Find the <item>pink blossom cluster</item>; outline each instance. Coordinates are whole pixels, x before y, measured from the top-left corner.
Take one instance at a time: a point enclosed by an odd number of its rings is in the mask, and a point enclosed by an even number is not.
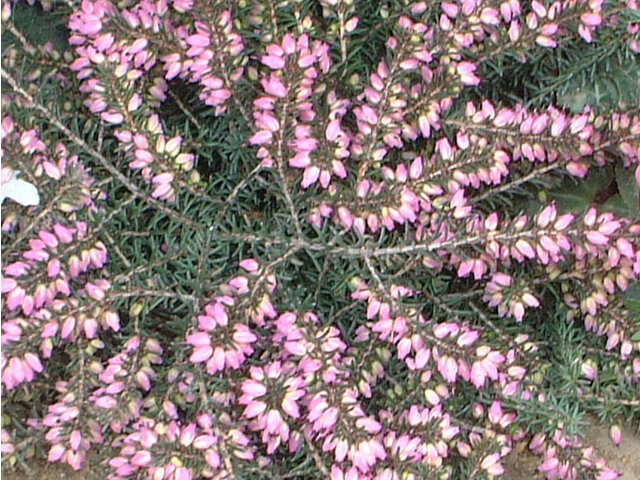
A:
[[[221,368],[206,369],[209,375],[222,376],[227,366],[247,374],[239,379],[240,395],[225,396],[223,402],[241,405],[243,422],[247,427],[246,434],[250,440],[257,434],[267,446],[267,454],[273,454],[282,445],[294,453],[305,440],[319,443],[318,448],[332,455],[331,478],[394,478],[404,470],[389,466],[395,461],[426,464],[437,470],[452,447],[468,455],[472,444],[482,443],[479,435],[464,440],[456,438],[461,429],[443,408],[459,376],[485,389],[487,378],[502,383],[504,395],[515,395],[526,370],[514,364],[516,352],[510,351],[507,358],[485,346],[479,346],[469,361],[453,358],[468,355],[465,348],[479,340],[480,332],[454,323],[434,325],[421,318],[415,324],[413,319],[397,319],[394,327],[382,327],[389,319],[390,305],[377,301],[361,282],[356,282],[360,287],[353,298],[369,299],[368,315],[372,318],[382,311],[380,322],[359,328],[357,341],[361,343],[371,335],[379,335],[382,342],[388,341],[391,334],[393,343],[398,343],[398,357],[404,360],[413,343],[418,352],[414,361],[405,360],[424,385],[425,407],[415,406],[398,417],[406,426],[400,427],[392,413],[381,411],[378,418],[365,412],[362,401],[372,397],[373,388],[386,377],[384,365],[390,358],[374,360],[357,374],[349,373],[359,359],[351,356],[337,328],[323,326],[316,315],[309,312],[301,316],[289,312],[253,319],[255,334],[250,332],[255,343],[260,338],[269,338],[275,348],[270,351],[271,361],[262,366],[232,365],[221,362]],[[219,327],[230,325],[242,318],[251,318],[254,309],[248,304],[244,310],[224,308],[224,296],[204,307],[208,315],[198,317],[198,323],[224,319]],[[233,279],[234,287],[224,284],[222,290],[236,290],[239,283],[246,294],[264,271],[254,259],[240,262],[249,273],[248,281]],[[515,412],[505,413],[496,400],[486,414],[488,422],[503,430],[515,420]],[[484,470],[496,475],[503,471],[499,459],[509,451],[509,440],[504,436],[500,454],[487,452],[481,463]],[[436,430],[441,439],[428,443],[420,436],[408,436],[421,424],[426,431]],[[199,353],[203,347],[193,343],[192,334],[187,338],[194,348],[190,361],[201,364]],[[413,295],[410,289],[398,286],[393,288],[395,297]],[[427,349],[427,342],[438,344]],[[212,354],[207,342],[206,355]],[[358,389],[350,386],[355,379]],[[232,304],[242,306],[242,299]],[[222,348],[221,359],[227,358]],[[270,330],[272,337],[263,337]]]
[[[152,479],[190,480],[197,478],[223,478],[234,473],[226,469],[230,466],[229,458],[224,458],[223,455],[233,455],[234,459],[249,461],[254,459],[254,448],[250,446],[250,442],[240,429],[234,427],[229,416],[225,413],[219,418],[214,418],[207,413],[200,413],[194,422],[186,424],[176,420],[164,422],[144,417],[132,425],[133,432],[114,442],[119,449],[119,455],[112,458],[108,462],[113,471],[108,480],[123,480],[135,474],[143,474]],[[219,437],[217,425],[225,426],[224,435]],[[191,466],[197,458],[201,463],[195,468]],[[264,456],[261,461],[267,461]]]
[[[515,364],[515,351],[510,351],[506,357],[501,353],[492,349],[487,345],[476,346],[475,353],[469,348],[481,338],[481,332],[455,322],[434,323],[426,320],[423,316],[409,310],[403,315],[399,312],[399,308],[393,298],[398,298],[398,291],[405,295],[413,295],[410,289],[396,287],[392,294],[390,301],[380,301],[374,291],[369,290],[364,282],[358,281],[353,283],[358,288],[351,297],[357,300],[367,300],[367,318],[376,322],[358,328],[358,341],[367,340],[372,333],[377,335],[380,340],[396,345],[396,354],[399,360],[404,361],[410,369],[419,373],[424,381],[429,381],[436,371],[446,383],[455,384],[459,377],[480,389],[484,388],[488,379],[501,385],[505,396],[513,396],[517,391],[519,382],[524,376],[525,370]],[[441,398],[434,391],[427,400],[434,405],[440,404]]]
[[[33,159],[33,176],[39,179],[39,185],[61,190],[56,206],[61,212],[70,213],[86,207],[93,211],[97,209],[91,194],[91,188],[94,182],[77,155],[71,155],[66,145],[61,142],[56,142],[54,148],[50,148],[40,137],[36,129],[23,129],[16,125],[11,116],[5,114],[0,122],[0,137],[3,147],[2,155],[26,155]],[[12,210],[3,215],[2,226],[2,232],[11,232],[18,223],[16,210]],[[2,183],[5,184],[15,173],[15,169],[3,162],[2,169]],[[10,105],[16,101],[5,94],[2,98],[3,105]]]
[[[266,54],[261,57],[260,62],[268,68],[260,82],[266,94],[254,100],[254,116],[256,132],[249,139],[251,144],[260,146],[257,155],[265,166],[270,166],[277,161],[294,168],[303,169],[301,187],[306,189],[317,182],[325,189],[329,187],[332,177],[345,178],[347,174],[343,161],[349,156],[350,137],[342,128],[342,118],[347,111],[350,102],[338,98],[334,90],[325,95],[315,84],[323,74],[327,73],[331,65],[328,53],[329,45],[319,41],[311,42],[307,34],[296,38],[290,34],[285,34],[281,44],[271,44],[266,47]],[[291,153],[287,158],[283,156],[282,148],[285,141],[278,116],[292,116],[291,126],[295,137],[285,143]],[[319,108],[328,109],[330,113],[319,123],[316,112]],[[323,101],[319,106],[313,103]]]
[[[359,182],[353,202],[325,201],[316,207],[308,220],[319,227],[323,218],[331,217],[335,223],[348,230],[354,229],[363,235],[367,230],[375,234],[382,225],[389,231],[408,223],[414,224],[420,235],[433,223],[433,213],[447,213],[457,220],[469,217],[472,211],[467,197],[483,185],[497,185],[508,180],[524,161],[547,164],[558,164],[574,176],[585,177],[589,168],[588,158],[593,156],[600,165],[606,163],[604,147],[611,142],[597,130],[613,127],[621,139],[618,148],[627,165],[636,164],[639,158],[637,141],[631,141],[640,134],[640,117],[614,114],[608,126],[604,118],[587,112],[571,117],[551,107],[547,113],[529,113],[520,107],[497,109],[486,99],[479,108],[469,102],[465,112],[470,121],[467,131],[459,130],[453,143],[447,136],[437,139],[433,156],[428,160],[419,155],[407,164],[400,163],[394,168],[383,166],[380,171],[382,178],[381,183],[367,177]],[[439,128],[442,121],[435,115],[425,117],[425,125],[431,125],[428,119]],[[451,174],[454,179],[442,186],[442,180]],[[427,137],[431,136],[430,128],[422,131]],[[562,141],[557,140],[562,134]]]
[[[574,11],[576,2],[546,2],[534,0],[523,9],[520,0],[511,0],[500,2],[499,6],[489,5],[485,6],[474,0],[468,0],[459,5],[455,2],[443,2],[439,25],[442,31],[449,32],[458,47],[468,48],[480,37],[489,36],[494,42],[505,41],[521,46],[536,44],[541,47],[554,48],[558,45],[558,40],[567,33],[567,23]],[[596,29],[604,23],[601,13],[603,1],[580,1],[584,9],[579,16],[578,33],[586,42],[591,43]],[[480,28],[472,24],[458,21],[460,17],[474,14],[478,15]]]
[[[81,332],[88,338],[94,338],[99,327],[119,330],[118,316],[105,305],[98,305],[110,288],[110,282],[99,274],[107,263],[107,247],[93,236],[93,229],[84,221],[72,220],[71,215],[82,209],[97,211],[91,189],[93,181],[75,155],[71,155],[63,143],[55,143],[55,151],[51,151],[35,130],[21,131],[9,115],[2,118],[2,134],[3,150],[7,152],[15,148],[32,158],[34,167],[32,174],[48,187],[54,186],[60,192],[51,204],[62,213],[58,220],[49,219],[45,222],[29,224],[18,216],[19,210],[7,206],[8,211],[3,220],[3,232],[19,231],[23,247],[20,255],[4,259],[1,287],[6,314],[2,324],[2,383],[9,389],[33,380],[35,374],[43,371],[42,358],[49,358],[55,345],[62,341],[73,341]],[[79,298],[92,307],[90,315],[78,311]],[[10,177],[13,171],[11,167],[2,165],[2,178]]]
[[[106,386],[94,389],[86,399],[86,386],[79,382],[59,382],[56,386],[59,396],[59,401],[49,406],[48,411],[41,421],[32,421],[31,425],[37,430],[46,430],[45,439],[52,445],[49,449],[48,458],[50,462],[60,461],[68,464],[76,470],[80,469],[91,447],[105,442],[105,425],[109,426],[111,432],[121,433],[128,424],[139,418],[143,404],[141,395],[135,395],[136,390],[147,392],[151,387],[151,381],[157,378],[152,366],[162,363],[162,348],[156,340],[148,338],[142,349],[139,337],[135,336],[126,341],[123,352],[109,359],[105,368],[96,361],[89,367],[93,375]]]
[[[237,57],[244,49],[241,37],[232,31],[229,11],[223,12],[217,20],[214,28],[203,22],[195,22],[196,33],[190,34],[185,26],[174,24],[173,11],[182,14],[192,9],[192,1],[166,2],[141,2],[130,9],[119,11],[109,2],[84,0],[77,11],[70,17],[69,27],[72,32],[70,43],[75,46],[77,57],[70,66],[82,82],[80,91],[88,95],[84,105],[107,123],[119,126],[115,133],[128,155],[130,169],[140,170],[143,179],[153,186],[152,197],[173,202],[176,194],[174,184],[180,172],[187,172],[193,169],[195,158],[194,154],[183,151],[181,135],[166,137],[156,110],[167,97],[168,81],[178,77],[204,86],[200,98],[207,105],[215,106],[218,115],[225,111],[225,103],[231,95],[229,86],[240,78],[244,69],[240,65],[232,72],[219,76],[213,73],[227,64],[227,60]],[[165,75],[147,78],[160,60]],[[180,49],[177,53],[162,55],[167,43]],[[136,36],[131,41],[115,39],[128,31]],[[115,21],[120,14],[126,22],[125,30]]]
[[[205,307],[205,314],[198,316],[198,330],[187,337],[187,343],[193,346],[194,350],[190,357],[190,361],[197,363],[205,363],[208,373],[213,374],[218,371],[223,371],[225,367],[237,369],[253,351],[251,344],[256,342],[257,338],[246,325],[235,323],[230,324],[227,308],[234,306],[234,300],[230,297],[224,295]]]
[[[285,2],[198,3],[193,0],[143,0],[117,4],[101,0],[83,0],[75,5],[68,24],[74,59],[62,62],[75,74],[89,118],[117,140],[118,159],[104,159],[96,148],[53,122],[55,134],[33,127],[28,115],[4,115],[1,120],[3,185],[21,168],[42,194],[43,204],[27,208],[3,203],[2,231],[10,245],[2,267],[2,395],[23,405],[37,394],[36,378],[50,379],[55,348],[72,357],[47,404],[21,425],[47,445],[48,460],[81,469],[91,449],[103,452],[109,479],[195,480],[235,478],[305,455],[323,478],[334,480],[414,480],[452,475],[457,467],[475,479],[504,475],[503,459],[526,435],[523,405],[554,412],[545,395],[540,364],[548,365],[531,334],[550,288],[555,288],[567,321],[582,325],[611,363],[585,355],[572,364],[577,394],[587,402],[603,392],[600,376],[610,375],[629,389],[640,385],[638,330],[619,295],[640,279],[640,224],[597,208],[565,214],[551,201],[532,213],[492,207],[486,200],[557,171],[584,179],[592,168],[619,163],[640,172],[640,116],[636,113],[600,113],[590,106],[573,115],[552,105],[540,110],[505,105],[470,94],[483,88],[486,60],[506,50],[526,61],[529,54],[556,47],[576,32],[587,43],[595,42],[600,30],[619,24],[623,10],[638,12],[637,1],[627,0],[614,9],[601,0],[415,1],[384,17],[390,32],[381,55],[362,71],[343,79],[362,20],[351,0],[321,0],[322,20]],[[137,173],[149,189],[146,200],[161,213],[186,214],[173,209],[199,192],[194,140],[162,116],[174,80],[199,86],[198,100],[222,121],[242,125],[250,173],[223,196],[213,225],[183,224],[181,242],[208,230],[212,242],[237,242],[220,274],[202,270],[207,252],[199,258],[196,286],[159,283],[154,270],[159,265],[177,268],[186,253],[160,249],[165,256],[122,273],[107,259],[117,255],[128,270],[129,260],[111,235],[103,185],[121,182],[140,199],[135,181],[113,174],[125,166]],[[617,474],[559,423],[554,434],[536,433],[528,445],[542,459],[538,471],[550,479],[615,479]],[[278,216],[280,206],[297,228],[288,233],[264,214],[264,239],[236,228],[237,200],[255,184],[282,195],[267,200]],[[167,334],[151,306],[157,299],[188,303],[189,315],[173,314]],[[14,111],[39,107],[31,85],[2,99]],[[84,164],[84,155],[102,160],[110,175],[97,185]],[[9,425],[1,433],[3,459],[21,453]],[[324,281],[340,283],[347,293],[328,302]],[[26,53],[51,68],[52,46]],[[629,21],[624,41],[638,51],[638,25]],[[134,296],[126,321],[114,310]],[[618,419],[609,430],[614,444],[622,440]],[[190,122],[203,129],[187,107],[179,106]],[[249,250],[236,275],[225,274]],[[450,284],[446,299],[439,296],[438,282]],[[60,87],[74,82],[62,75],[53,77]],[[273,186],[260,175],[278,173]],[[319,276],[299,274],[306,267]]]
[[[242,37],[233,31],[230,11],[226,10],[213,22],[208,23],[200,22],[195,22],[196,33],[184,37],[187,32],[180,26],[176,32],[179,38],[190,47],[186,52],[186,59],[179,54],[171,54],[160,58],[164,64],[163,68],[166,72],[165,79],[169,81],[178,76],[186,78],[191,82],[197,82],[204,87],[199,97],[204,103],[215,107],[216,114],[222,114],[226,111],[225,103],[231,96],[231,89],[233,82],[237,82],[243,75],[244,69],[240,64],[239,60],[244,49]],[[229,63],[237,67],[231,71],[227,71]],[[215,71],[225,71],[224,75],[216,76]]]
[[[128,477],[137,472],[144,471],[152,478],[170,478],[178,480],[187,480],[194,478],[190,469],[183,465],[176,455],[172,456],[171,448],[183,450],[188,448],[194,452],[204,453],[203,457],[212,468],[217,468],[220,464],[220,458],[215,446],[217,439],[211,430],[211,418],[204,414],[199,417],[197,424],[193,423],[181,427],[178,423],[174,421],[167,424],[157,423],[153,420],[146,418],[142,419],[134,425],[136,431],[123,439],[120,443],[122,447],[119,455],[109,460],[109,465],[114,469],[114,473],[109,478],[114,480]],[[160,457],[160,451],[165,460],[156,466],[154,459]],[[204,470],[201,474],[207,478],[211,478]]]
[[[615,480],[619,475],[616,471],[606,466],[605,459],[595,457],[594,447],[585,447],[578,438],[570,438],[558,429],[550,439],[541,434],[535,434],[530,443],[530,449],[535,453],[543,456],[543,463],[536,469],[549,480],[560,479],[576,479],[586,472],[591,473],[593,478],[600,480]],[[582,472],[577,468],[579,464]]]
[[[14,172],[16,165],[30,165],[29,178],[39,189],[40,205],[25,209],[12,202],[3,202],[3,259],[1,288],[3,301],[1,372],[3,396],[11,392],[29,391],[28,383],[33,382],[39,373],[44,379],[49,377],[47,370],[55,349],[81,342],[96,341],[100,329],[120,330],[119,317],[105,300],[111,289],[111,284],[104,272],[108,257],[107,246],[96,237],[94,225],[78,218],[86,218],[86,214],[100,215],[99,203],[104,197],[78,155],[72,154],[70,145],[27,126],[8,114],[1,121],[3,163],[2,168],[3,184]],[[68,382],[58,381],[55,386],[60,396],[59,400],[48,407],[48,413],[41,418],[28,419],[26,424],[53,445],[49,454],[50,461],[64,461],[78,470],[83,463],[90,443],[103,443],[102,429],[97,422],[82,416],[83,400],[70,391]],[[15,452],[16,448],[7,430],[3,429],[3,452]],[[19,99],[4,95],[3,107],[11,108],[21,103]],[[35,211],[44,208],[48,210],[48,215],[36,215]],[[46,47],[43,52],[50,58],[52,52]],[[13,158],[22,158],[22,163],[15,162]],[[4,247],[13,253],[5,255]]]

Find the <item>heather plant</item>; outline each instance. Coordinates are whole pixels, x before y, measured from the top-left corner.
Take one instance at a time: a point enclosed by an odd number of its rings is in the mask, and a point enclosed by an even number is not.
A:
[[[581,436],[586,415],[597,415],[619,444],[621,424],[640,424],[640,229],[637,186],[640,182],[640,114],[637,95],[640,12],[636,0],[515,0],[387,1],[337,0],[139,1],[74,0],[36,4],[2,3],[2,469],[17,468],[40,455],[111,480],[128,479],[489,479],[504,474],[503,458],[522,443],[541,458],[538,470],[548,479],[613,479],[618,476]],[[37,21],[20,21],[37,11]]]

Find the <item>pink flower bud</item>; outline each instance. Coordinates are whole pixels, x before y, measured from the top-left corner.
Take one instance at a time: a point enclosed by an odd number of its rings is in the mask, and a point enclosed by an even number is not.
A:
[[[317,166],[311,165],[305,169],[302,180],[301,185],[302,188],[305,189],[309,187],[315,183],[320,175],[320,170]]]
[[[509,37],[512,42],[516,42],[520,37],[521,33],[521,28],[520,23],[519,21],[514,19],[511,22],[508,32]]]
[[[586,236],[588,241],[594,245],[606,245],[608,244],[610,239],[605,235],[601,233],[598,231],[589,231]]]
[[[106,112],[103,112],[100,116],[101,119],[106,122],[112,124],[119,124],[123,122],[124,118],[124,117],[121,113],[114,111],[110,111]]]
[[[24,289],[20,287],[16,287],[7,295],[6,300],[6,304],[10,311],[13,311],[20,307],[25,299],[26,293]]]
[[[100,408],[107,409],[111,409],[115,407],[118,403],[116,399],[110,396],[106,395],[100,397],[95,401],[95,405]]]
[[[487,470],[497,463],[500,459],[500,453],[496,452],[484,458],[481,463],[480,466],[482,469]]]
[[[458,371],[458,366],[456,361],[452,358],[448,356],[444,356],[440,358],[437,364],[438,370],[446,381],[450,383],[455,383]]]
[[[538,468],[539,471],[543,473],[548,472],[554,470],[558,467],[559,463],[559,460],[555,457],[550,457],[545,460]]]
[[[262,414],[266,409],[266,403],[258,401],[253,401],[245,408],[244,413],[245,417],[250,419]]]
[[[457,72],[460,77],[463,84],[472,86],[480,84],[480,78],[476,76],[473,72],[475,72],[477,68],[476,65],[469,62],[462,62],[457,65]]]
[[[203,34],[193,34],[186,38],[187,44],[194,47],[205,47],[209,46],[210,42],[209,37]]]
[[[43,366],[39,358],[36,354],[29,352],[25,354],[25,360],[32,370],[39,373],[43,371]]]
[[[244,381],[241,388],[244,393],[254,398],[262,396],[267,393],[267,388],[261,383],[257,381],[248,379]]]
[[[352,228],[353,222],[353,217],[350,211],[345,207],[341,206],[342,207],[339,207],[337,211],[340,221],[344,227],[348,230]]]
[[[330,121],[326,128],[325,135],[328,141],[335,141],[338,137],[338,135],[340,131],[340,120],[338,119],[337,119]]]
[[[460,336],[457,341],[458,345],[461,347],[469,346],[473,344],[479,337],[479,333],[476,331],[470,331],[460,335]]]
[[[445,14],[452,19],[456,18],[459,12],[459,8],[457,4],[450,2],[444,2],[440,5]]]
[[[260,130],[250,137],[249,142],[253,145],[258,145],[269,144],[273,137],[272,131],[268,130]]]
[[[255,273],[259,268],[260,267],[258,262],[254,259],[253,258],[249,258],[249,259],[242,260],[239,264],[239,266],[245,270],[250,273]]]
[[[332,172],[338,177],[343,179],[347,177],[348,175],[346,169],[344,165],[341,161],[337,160],[333,160],[332,163]]]
[[[284,58],[280,56],[270,55],[264,55],[261,59],[261,63],[269,67],[274,70],[283,69],[286,63]]]
[[[551,135],[555,137],[557,137],[561,135],[564,130],[566,126],[566,117],[564,114],[560,114],[552,123],[551,130]]]
[[[554,48],[557,46],[557,42],[551,38],[547,36],[543,35],[538,35],[536,38],[536,43],[541,46],[549,48]]]
[[[48,455],[48,461],[51,462],[55,462],[57,461],[62,457],[65,452],[65,447],[61,444],[54,444],[50,449]]]
[[[359,21],[358,17],[352,17],[346,22],[345,26],[345,30],[348,34],[352,32],[356,29],[359,22]]]
[[[47,247],[54,249],[56,248],[58,244],[58,240],[56,236],[54,234],[49,232],[45,230],[43,230],[39,232],[39,237],[44,243]]]
[[[583,13],[580,17],[582,23],[589,27],[594,27],[599,26],[602,22],[602,16],[597,13],[586,12],[588,13]]]
[[[499,14],[498,10],[491,8],[484,8],[481,12],[480,17],[480,21],[488,25],[497,25],[500,23]]]
[[[195,438],[193,442],[194,448],[201,450],[205,450],[209,448],[215,444],[217,439],[212,435],[200,435]]]
[[[191,471],[186,467],[182,466],[177,468],[174,475],[174,479],[177,480],[191,480],[192,476]]]
[[[139,467],[143,467],[148,465],[151,461],[152,457],[150,452],[145,450],[137,451],[130,460],[131,464]]]
[[[599,472],[596,478],[596,480],[614,480],[618,478],[620,474],[618,473],[614,470],[607,467],[605,467]]]
[[[610,435],[611,439],[616,446],[620,445],[622,434],[621,429],[619,425],[612,425],[610,428]]]
[[[285,86],[279,79],[279,78],[272,74],[269,78],[265,78],[260,81],[265,91],[269,94],[279,98],[284,98],[288,95],[288,90]]]
[[[187,447],[191,445],[191,444],[195,438],[196,428],[195,424],[191,423],[185,427],[184,426],[180,435],[180,442],[183,446]]]
[[[212,356],[213,352],[213,348],[208,345],[202,345],[204,346],[197,347],[191,355],[189,360],[194,363],[198,363],[206,361]]]
[[[89,295],[90,296],[94,299],[99,301],[103,299],[105,297],[105,293],[103,289],[102,289],[96,285],[88,281],[85,285],[86,290]]]

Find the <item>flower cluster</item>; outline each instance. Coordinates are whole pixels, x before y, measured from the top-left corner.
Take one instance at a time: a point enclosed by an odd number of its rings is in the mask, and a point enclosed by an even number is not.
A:
[[[622,421],[639,419],[640,358],[637,285],[640,275],[640,226],[636,209],[640,170],[640,117],[635,104],[589,105],[573,110],[556,102],[571,75],[541,79],[537,69],[577,60],[582,49],[613,62],[608,41],[631,58],[639,49],[638,1],[472,0],[361,2],[352,0],[280,1],[86,0],[53,7],[67,23],[66,47],[38,43],[20,26],[19,2],[3,3],[2,22],[12,37],[3,56],[2,173],[2,459],[6,469],[36,450],[79,471],[96,454],[99,474],[111,480],[286,477],[339,480],[487,479],[507,475],[505,457],[524,442],[540,460],[538,471],[549,479],[615,479],[619,474],[580,439],[578,418],[594,412],[609,423],[612,442],[621,443]],[[559,190],[572,181],[592,193],[578,208],[567,207]]]
[[[128,10],[117,12],[110,2],[85,0],[69,20],[69,27],[72,32],[69,42],[74,46],[77,57],[69,67],[82,82],[79,90],[89,96],[83,104],[105,122],[119,127],[115,134],[128,156],[130,169],[141,171],[142,178],[153,186],[152,197],[171,202],[175,200],[174,181],[178,172],[189,172],[194,168],[195,154],[183,151],[181,135],[166,138],[158,115],[154,113],[167,97],[168,81],[178,77],[204,86],[199,98],[207,105],[215,106],[217,115],[225,111],[224,105],[230,96],[229,86],[243,74],[243,68],[239,65],[234,72],[226,72],[221,78],[213,73],[226,66],[225,60],[238,56],[243,50],[242,39],[232,31],[229,11],[222,12],[212,29],[204,22],[196,22],[196,33],[191,34],[182,26],[173,24],[166,4],[143,2]],[[145,33],[130,42],[118,39],[124,30],[129,31],[140,29]],[[163,42],[177,43],[180,49],[178,53],[163,55]],[[176,2],[171,6],[176,12],[183,13],[191,8],[191,2]],[[160,62],[165,75],[148,78],[147,74]],[[214,56],[214,50],[226,52],[226,57]],[[118,25],[117,18],[121,14],[127,25]],[[150,43],[149,37],[157,37],[161,44]]]
[[[46,218],[32,221],[20,215],[16,202],[3,204],[3,229],[14,253],[3,257],[2,286],[3,301],[6,314],[2,324],[2,385],[9,389],[34,380],[36,374],[44,371],[42,360],[50,358],[55,346],[68,342],[75,342],[79,335],[92,340],[101,327],[119,331],[119,317],[104,300],[111,287],[102,270],[107,263],[108,253],[105,244],[95,237],[93,228],[85,221],[73,219],[77,212],[86,211],[97,212],[94,200],[102,194],[91,190],[94,181],[82,165],[77,155],[72,155],[64,143],[56,142],[51,150],[35,129],[26,130],[19,127],[9,115],[2,118],[3,155],[24,155],[33,162],[29,173],[41,188],[41,202],[46,203],[52,213]],[[14,170],[11,166],[2,164],[2,178],[9,178]],[[50,191],[56,192],[53,198]]]
[[[338,98],[335,91],[329,91],[321,105],[313,105],[320,100],[316,96],[324,96],[325,84],[315,86],[319,76],[327,73],[331,65],[328,44],[318,41],[311,43],[309,36],[305,34],[296,39],[292,34],[285,34],[281,45],[275,44],[268,45],[260,62],[271,70],[260,81],[265,94],[254,101],[254,116],[256,132],[249,140],[251,144],[261,146],[257,154],[265,166],[270,166],[276,161],[292,167],[304,170],[301,185],[305,189],[319,182],[322,188],[328,188],[332,177],[345,178],[347,174],[343,160],[349,156],[350,138],[342,128],[342,119],[350,102]],[[285,143],[291,152],[288,158],[283,157],[282,148],[285,134],[277,118],[283,116],[291,116],[295,119],[290,125],[295,137]],[[329,109],[327,117],[318,123],[317,109]],[[319,148],[318,138],[326,139],[326,148]]]

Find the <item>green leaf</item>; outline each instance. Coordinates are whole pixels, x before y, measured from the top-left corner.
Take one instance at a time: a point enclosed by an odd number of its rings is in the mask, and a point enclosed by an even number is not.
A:
[[[567,177],[558,187],[553,189],[548,192],[548,196],[551,200],[555,200],[560,213],[577,212],[582,212],[589,208],[592,204],[596,195],[606,189],[614,179],[614,173],[612,168],[600,168],[598,169],[592,169],[589,174],[585,179],[575,179],[572,177]]]

